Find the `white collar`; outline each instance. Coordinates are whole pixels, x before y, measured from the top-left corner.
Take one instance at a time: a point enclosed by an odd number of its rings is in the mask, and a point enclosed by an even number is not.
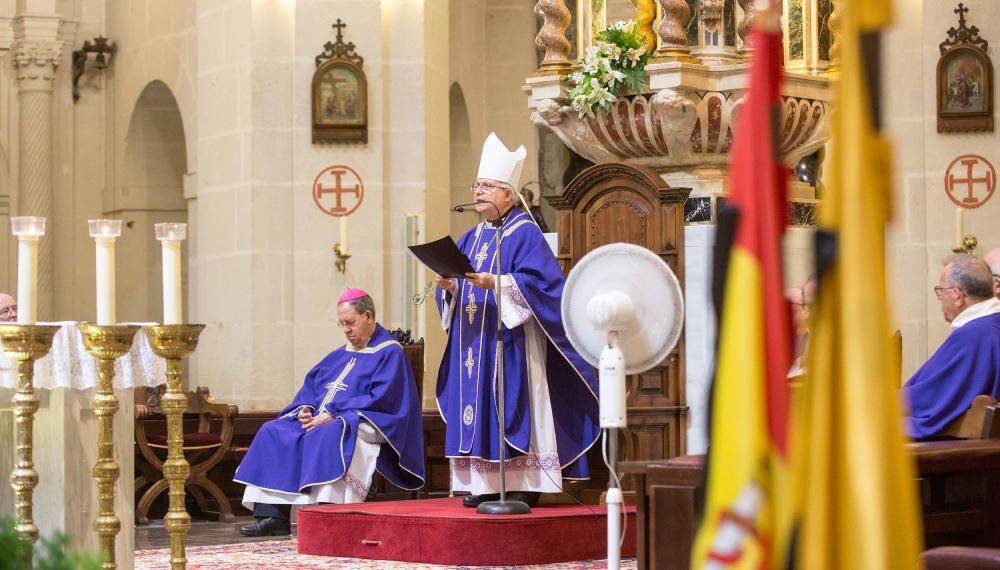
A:
[[[952,328],[958,328],[976,319],[998,313],[1000,313],[1000,299],[993,297],[988,300],[977,303],[968,307],[952,320],[951,324]]]

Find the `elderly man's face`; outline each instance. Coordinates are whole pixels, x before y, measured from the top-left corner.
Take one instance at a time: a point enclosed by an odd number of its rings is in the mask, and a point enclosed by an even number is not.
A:
[[[5,294],[0,294],[0,322],[15,322],[17,319],[17,307],[15,299],[9,295]]]
[[[474,199],[477,203],[475,207],[476,211],[482,215],[488,220],[493,220],[513,206],[513,192],[507,184],[493,180],[479,177],[473,187]],[[486,202],[494,204],[496,208],[489,206]]]
[[[935,289],[935,293],[941,305],[942,313],[946,322],[951,322],[965,309],[965,293],[958,288],[948,283],[947,276],[951,268],[951,263],[943,268],[939,278],[939,284]]]
[[[366,346],[368,341],[373,333],[375,328],[375,321],[370,312],[366,311],[360,315],[348,301],[337,305],[338,323],[342,328],[346,338],[351,345],[355,348],[362,348]]]

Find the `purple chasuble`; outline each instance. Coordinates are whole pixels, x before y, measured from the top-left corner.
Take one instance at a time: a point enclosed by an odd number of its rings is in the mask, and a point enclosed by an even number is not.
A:
[[[423,438],[420,401],[412,369],[395,337],[378,324],[366,348],[357,350],[347,344],[330,353],[306,375],[304,384],[290,405],[283,410],[277,419],[265,423],[255,437],[234,477],[234,481],[268,490],[304,494],[310,486],[331,483],[344,476],[352,460],[360,421],[366,420],[386,438],[377,460],[376,469],[394,485],[409,490],[421,488],[424,481]],[[314,416],[326,411],[333,415],[334,420],[307,431],[302,428],[296,417],[302,407],[310,408]]]
[[[523,211],[513,210],[502,223],[502,274],[512,277],[519,293],[546,337],[545,367],[560,465],[566,478],[587,478],[589,474],[584,454],[596,441],[600,434],[596,370],[582,359],[570,345],[561,322],[561,298],[565,279],[540,230]],[[465,279],[458,279],[454,309],[447,324],[449,337],[439,370],[437,396],[439,409],[447,425],[445,452],[448,457],[470,457],[498,461],[500,440],[497,416],[495,365],[497,309],[495,293],[474,286]],[[529,453],[531,435],[530,390],[523,325],[511,329],[503,326],[506,407],[506,457],[511,458]],[[468,257],[478,273],[495,271],[497,230],[481,222],[461,237],[457,245]],[[452,295],[439,289],[435,297],[441,312],[452,302]]]
[[[952,331],[936,352],[911,378],[902,389],[905,405],[910,410],[906,428],[910,436],[916,439],[927,438],[938,434],[951,422],[968,410],[977,395],[986,394],[1000,400],[1000,314],[993,314],[975,319]]]

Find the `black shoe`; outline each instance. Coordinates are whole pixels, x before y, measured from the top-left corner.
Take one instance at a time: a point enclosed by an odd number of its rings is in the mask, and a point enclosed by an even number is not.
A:
[[[464,507],[474,508],[478,507],[481,503],[499,500],[499,493],[495,494],[469,495],[463,497],[462,503]]]
[[[506,494],[507,501],[519,501],[524,503],[533,509],[538,503],[541,493],[539,492],[511,491]]]
[[[256,519],[254,523],[250,525],[239,528],[240,534],[249,537],[284,536],[290,535],[290,521],[288,520],[271,517],[261,517]]]

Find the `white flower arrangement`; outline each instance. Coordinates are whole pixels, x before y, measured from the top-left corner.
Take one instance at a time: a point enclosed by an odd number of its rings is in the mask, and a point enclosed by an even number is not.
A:
[[[643,47],[643,38],[638,31],[638,24],[631,20],[617,22],[597,35],[595,44],[586,49],[584,57],[579,60],[581,70],[570,74],[568,80],[574,85],[568,93],[572,108],[581,116],[586,115],[593,117],[601,110],[608,111],[623,91],[638,93],[646,82],[645,66],[651,56]]]

